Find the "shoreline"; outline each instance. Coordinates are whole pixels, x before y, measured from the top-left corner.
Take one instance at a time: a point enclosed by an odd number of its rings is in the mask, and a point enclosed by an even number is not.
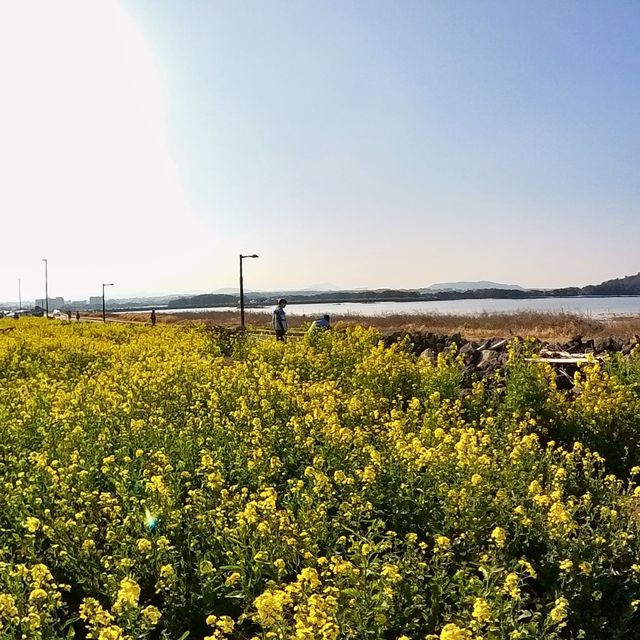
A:
[[[389,314],[382,316],[368,316],[352,314],[332,314],[332,325],[336,328],[359,325],[378,329],[383,333],[395,331],[418,331],[449,335],[459,334],[467,339],[509,338],[517,336],[528,336],[551,341],[569,340],[577,336],[589,339],[611,337],[626,340],[640,335],[640,314],[596,317],[575,313],[543,311],[527,311],[514,313],[484,313],[472,315],[428,313],[418,314]],[[157,314],[158,324],[185,325],[202,323],[206,325],[236,328],[239,324],[239,314],[234,310],[224,311],[206,311]],[[245,311],[247,329],[265,331],[270,329],[270,318],[264,314],[250,309]],[[107,315],[114,320],[148,323],[148,312],[111,313]],[[316,316],[310,315],[289,315],[289,325],[292,330],[304,330]]]

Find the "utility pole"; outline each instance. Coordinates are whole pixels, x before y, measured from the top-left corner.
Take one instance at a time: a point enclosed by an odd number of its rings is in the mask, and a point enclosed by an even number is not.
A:
[[[103,283],[102,286],[102,317],[103,323],[106,323],[106,314],[105,293],[105,287],[112,286],[113,286],[113,283]]]
[[[44,259],[42,259],[45,264],[45,305],[46,315],[47,319],[49,317],[48,294],[48,261],[45,257]]]
[[[241,325],[243,329],[245,326],[244,303],[243,273],[243,259],[248,258],[258,258],[258,254],[245,255],[239,254],[239,274],[240,296]]]

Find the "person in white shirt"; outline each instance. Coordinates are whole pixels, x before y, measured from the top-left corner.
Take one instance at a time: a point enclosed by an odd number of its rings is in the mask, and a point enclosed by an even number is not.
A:
[[[285,337],[288,327],[286,316],[284,309],[288,302],[284,299],[278,299],[278,305],[273,312],[273,328],[275,332],[276,338],[279,341],[285,341]]]

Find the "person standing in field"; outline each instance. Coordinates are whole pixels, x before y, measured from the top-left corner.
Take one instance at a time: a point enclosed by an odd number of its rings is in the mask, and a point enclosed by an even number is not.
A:
[[[79,310],[77,310],[75,315],[76,319],[76,322],[79,322],[80,320],[80,314]]]
[[[154,326],[155,326],[156,322],[156,314],[155,309],[152,309],[150,316],[151,325]]]
[[[279,299],[278,304],[273,313],[273,327],[276,336],[276,340],[281,341],[285,341],[285,335],[288,329],[286,314],[284,310],[287,304],[286,299]]]

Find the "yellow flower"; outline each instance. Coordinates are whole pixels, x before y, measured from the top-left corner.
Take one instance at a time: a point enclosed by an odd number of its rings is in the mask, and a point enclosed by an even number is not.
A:
[[[10,618],[18,616],[18,610],[16,606],[15,601],[12,595],[5,593],[0,593],[0,618]]]
[[[306,567],[302,570],[298,577],[298,582],[306,582],[313,589],[319,586],[320,582],[317,571],[313,568]]]
[[[140,552],[145,553],[149,552],[152,548],[152,544],[148,539],[144,538],[140,538],[137,542],[137,548]]]
[[[38,630],[42,625],[42,616],[35,611],[30,611],[27,617],[22,620],[27,623],[29,629],[34,630]]]
[[[567,598],[561,597],[556,599],[554,607],[551,611],[550,616],[553,621],[557,623],[561,623],[567,618],[568,614],[568,606],[569,604]]]
[[[175,571],[172,565],[167,564],[160,567],[160,576],[165,579],[167,579],[171,578],[175,575]]]
[[[149,605],[143,609],[142,613],[144,618],[151,626],[155,626],[159,621],[162,615],[160,611],[154,606]]]
[[[216,624],[217,628],[221,630],[224,633],[228,634],[232,632],[235,625],[233,619],[228,616],[221,616],[218,620]]]
[[[537,574],[532,565],[527,561],[523,559],[522,559],[520,560],[519,560],[518,564],[523,567],[523,568],[531,578],[536,578]]]
[[[110,624],[113,619],[112,615],[103,609],[97,600],[93,598],[85,598],[80,606],[80,618],[96,626],[106,626]]]
[[[92,539],[88,538],[83,541],[82,548],[83,551],[88,552],[95,548],[95,541]]]
[[[491,534],[491,538],[495,543],[498,548],[504,547],[507,537],[506,533],[504,529],[500,527],[495,527]]]
[[[40,600],[45,600],[47,597],[47,592],[40,588],[35,588],[30,594],[29,599],[30,601],[35,600],[35,601]]]
[[[573,562],[569,559],[565,559],[559,563],[559,567],[561,571],[566,572],[570,572],[573,568]]]
[[[101,629],[98,635],[98,640],[127,640],[122,629],[116,625],[105,627],[106,628]]]
[[[203,575],[207,575],[213,572],[214,570],[213,564],[209,561],[208,560],[204,560],[200,562],[199,569],[201,574]]]
[[[272,592],[268,591],[257,597],[254,601],[254,606],[257,612],[257,618],[263,626],[269,626],[274,624],[281,620],[285,606],[291,603],[291,597],[285,591],[279,590]]]
[[[448,537],[440,535],[436,535],[434,541],[436,546],[436,550],[441,551],[445,551],[451,548],[451,541]]]
[[[533,480],[529,485],[528,489],[530,494],[534,496],[539,494],[542,493],[542,488],[540,484],[537,480]]]
[[[503,584],[502,591],[506,594],[515,599],[518,599],[520,595],[519,580],[518,575],[512,572],[507,575]]]
[[[241,575],[237,572],[232,572],[227,578],[225,582],[226,586],[231,586],[235,584],[239,579],[240,581]]]
[[[27,517],[26,522],[25,520],[24,526],[30,533],[34,533],[40,528],[41,524],[40,520],[35,517]]]
[[[445,625],[440,634],[440,640],[470,640],[472,636],[470,632],[466,629],[462,628],[455,624],[450,623]]]
[[[163,550],[168,550],[170,547],[170,543],[168,539],[164,536],[161,536],[157,538],[156,543],[158,549]]]
[[[385,564],[380,572],[382,577],[390,582],[395,584],[401,582],[403,578],[397,565],[391,564]]]
[[[489,622],[491,619],[491,608],[487,601],[482,598],[477,598],[474,602],[473,606],[472,617],[476,619],[479,623]]]
[[[127,577],[121,581],[116,601],[113,608],[114,611],[119,612],[125,608],[137,606],[141,591],[140,587],[135,581]]]

